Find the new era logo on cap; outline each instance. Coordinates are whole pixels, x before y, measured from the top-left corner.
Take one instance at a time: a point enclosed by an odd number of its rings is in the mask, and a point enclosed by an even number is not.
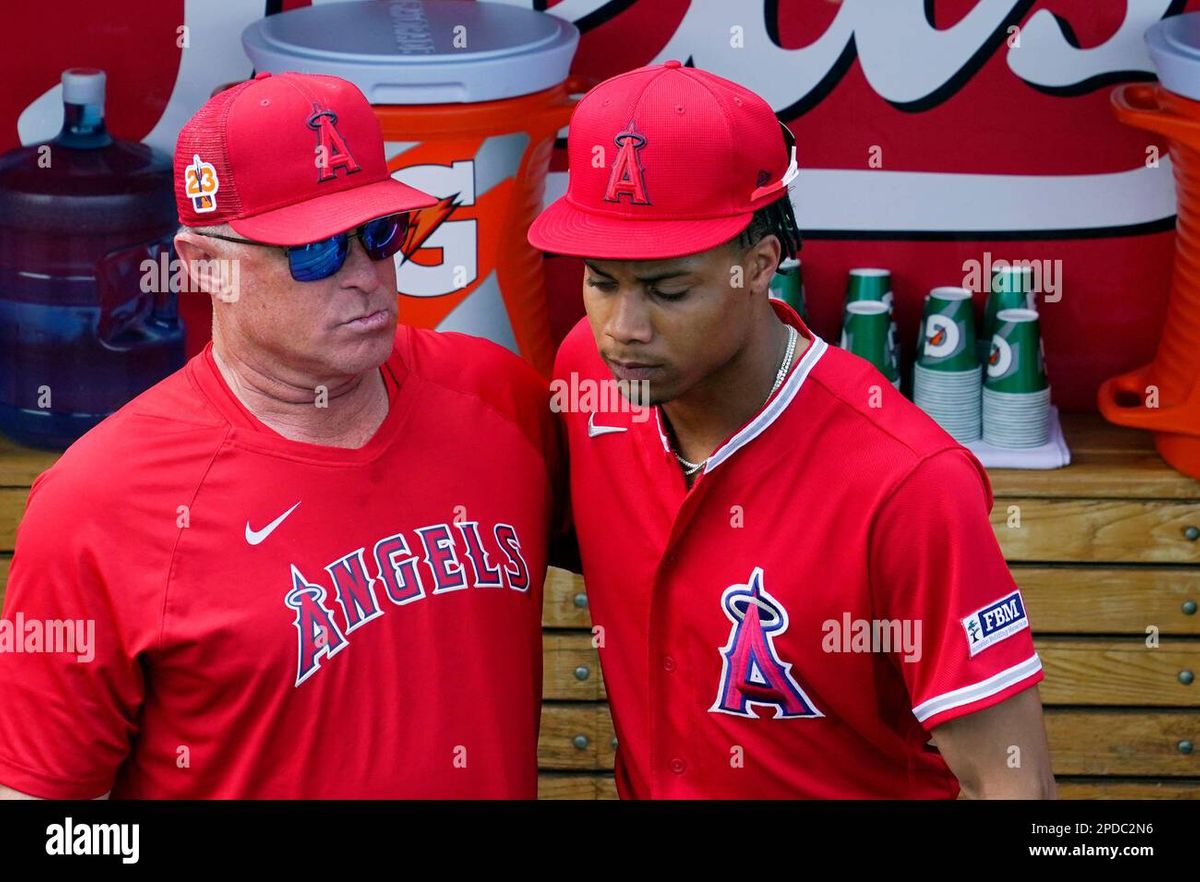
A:
[[[175,150],[177,208],[182,225],[198,226],[228,224],[241,236],[270,244],[295,245],[321,240],[375,218],[434,205],[437,199],[391,178],[387,169],[380,126],[372,108],[357,86],[338,77],[290,73],[262,74],[214,95],[181,129]]]
[[[669,61],[618,75],[596,86],[582,98],[571,118],[568,141],[569,169],[567,194],[548,207],[532,224],[528,240],[542,251],[586,257],[620,259],[656,259],[694,253],[727,241],[743,230],[756,210],[787,196],[787,186],[797,175],[794,138],[763,99],[740,85],[710,73]]]

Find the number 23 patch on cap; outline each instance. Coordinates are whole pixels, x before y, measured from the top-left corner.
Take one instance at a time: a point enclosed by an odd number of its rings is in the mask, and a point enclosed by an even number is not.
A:
[[[972,657],[992,645],[1028,627],[1029,625],[1024,604],[1019,589],[978,610],[961,620],[966,632],[970,656]]]

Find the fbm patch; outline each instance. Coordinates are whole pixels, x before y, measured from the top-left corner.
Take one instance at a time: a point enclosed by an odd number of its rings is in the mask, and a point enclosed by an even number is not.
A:
[[[1020,591],[1016,591],[980,609],[961,620],[967,635],[969,651],[971,657],[990,646],[1028,627],[1029,625]]]

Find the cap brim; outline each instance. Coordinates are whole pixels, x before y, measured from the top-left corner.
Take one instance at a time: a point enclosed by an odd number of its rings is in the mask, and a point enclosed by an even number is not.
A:
[[[271,245],[299,245],[318,241],[358,226],[374,218],[431,206],[440,200],[392,178],[331,194],[249,217],[229,221],[231,227],[239,235]]]
[[[674,258],[706,251],[732,239],[746,228],[753,216],[752,212],[721,218],[679,220],[638,220],[592,214],[579,210],[563,196],[550,205],[533,221],[527,238],[533,246],[545,252],[578,257],[617,260],[649,260]]]

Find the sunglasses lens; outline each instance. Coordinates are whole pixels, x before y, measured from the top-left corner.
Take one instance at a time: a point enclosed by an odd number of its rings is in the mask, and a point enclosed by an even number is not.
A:
[[[348,252],[349,240],[346,234],[340,234],[321,241],[291,248],[288,252],[289,262],[292,275],[295,280],[305,282],[321,280],[335,274],[344,265]]]
[[[288,248],[288,258],[292,275],[295,280],[303,282],[317,281],[332,276],[342,268],[348,255],[352,232],[347,231],[318,242]],[[397,214],[369,221],[361,229],[361,240],[365,251],[372,260],[379,261],[390,257],[397,253],[404,243],[408,227],[409,214]]]
[[[363,226],[361,239],[368,256],[378,261],[395,255],[403,245],[408,225],[408,214],[396,214],[373,220]]]

